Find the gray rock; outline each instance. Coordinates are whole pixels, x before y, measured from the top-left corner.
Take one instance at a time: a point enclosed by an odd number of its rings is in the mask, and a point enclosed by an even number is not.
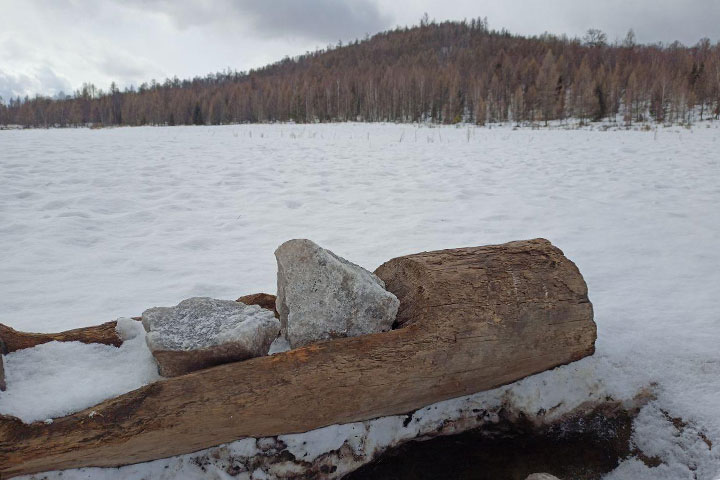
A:
[[[553,476],[553,475],[546,473],[533,473],[526,478],[526,480],[559,480],[558,477]]]
[[[269,348],[268,355],[273,355],[278,353],[282,353],[291,349],[290,345],[286,338],[280,336],[273,341]]]
[[[4,370],[3,358],[1,354],[0,355],[0,391],[4,391],[6,390],[6,386]]]
[[[278,281],[277,304],[283,334],[289,342],[291,347],[295,348],[326,339],[355,336],[390,330],[395,319],[399,305],[398,299],[385,289],[384,282],[372,273],[342,258],[306,239],[295,239],[282,244],[275,252],[278,265]]]
[[[219,364],[266,355],[272,342],[279,333],[280,323],[274,316],[273,312],[256,305],[248,305],[233,301],[212,299],[205,297],[195,297],[183,301],[174,307],[157,307],[146,310],[142,315],[142,323],[147,333],[146,341],[158,364],[160,374],[164,376],[175,376]]]

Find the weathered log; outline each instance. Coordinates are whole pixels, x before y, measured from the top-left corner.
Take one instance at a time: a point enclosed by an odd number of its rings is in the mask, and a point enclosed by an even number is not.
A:
[[[96,343],[119,346],[123,343],[116,331],[116,321],[110,321],[97,326],[83,327],[58,333],[36,333],[22,332],[0,323],[0,353],[10,353],[20,349],[29,348],[52,341],[78,341],[84,343]],[[266,309],[274,311],[276,317],[278,316],[275,306],[275,296],[263,293],[258,293],[241,297],[236,300],[249,305],[258,305]],[[131,317],[139,321],[142,317]]]
[[[83,466],[116,466],[186,453],[245,437],[257,437],[302,432],[332,424],[350,422],[407,412],[439,401],[496,387],[594,353],[596,333],[585,284],[575,265],[545,239],[422,254],[390,261],[378,270],[401,301],[401,329],[359,337],[337,339],[271,356],[223,365],[155,383],[48,424],[38,422],[28,425],[10,417],[0,417],[0,474],[7,476]],[[405,285],[394,272],[404,269],[413,281]],[[444,300],[434,304],[425,301],[439,298],[429,289],[438,289]],[[457,277],[452,286],[444,287],[441,279]],[[408,302],[427,302],[417,309]],[[423,275],[427,275],[427,284],[421,285]]]
[[[29,348],[52,341],[77,341],[85,343],[98,343],[116,346],[122,345],[122,341],[115,329],[116,321],[104,323],[100,325],[80,328],[58,333],[35,333],[21,332],[3,324],[0,324],[0,337],[5,345],[6,353],[10,353],[20,349]]]
[[[271,294],[263,293],[258,293],[242,296],[235,301],[250,305],[257,305],[263,308],[273,311],[276,318],[279,318],[279,314],[276,308],[276,296]]]
[[[575,321],[581,321],[577,333],[595,339],[595,326],[592,317],[592,306],[587,297],[587,287],[576,266],[546,240],[512,242],[501,245],[453,249],[415,254],[393,259],[380,266],[374,273],[386,283],[386,288],[397,296],[401,302],[396,321],[396,326],[447,321],[479,321],[490,320],[500,328],[498,333],[507,336],[508,343],[522,339],[554,340],[541,334],[549,314],[554,316],[553,323],[562,325]],[[516,329],[514,337],[509,335],[508,329]],[[538,345],[541,351],[546,345]]]

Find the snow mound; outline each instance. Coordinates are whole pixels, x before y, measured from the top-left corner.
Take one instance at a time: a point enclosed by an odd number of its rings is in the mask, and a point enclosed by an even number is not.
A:
[[[13,352],[4,357],[8,390],[0,393],[0,414],[16,416],[26,423],[64,416],[95,405],[105,400],[128,392],[159,379],[156,365],[146,344],[144,331],[141,323],[130,319],[120,319],[118,331],[127,340],[119,347],[97,344],[86,344],[79,342],[52,342]]]

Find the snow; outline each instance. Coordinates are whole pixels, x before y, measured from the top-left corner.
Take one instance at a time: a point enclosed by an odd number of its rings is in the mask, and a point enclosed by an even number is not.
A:
[[[690,129],[675,127],[638,131],[487,128],[365,124],[319,125],[252,125],[217,127],[124,128],[97,130],[7,130],[0,133],[0,319],[18,330],[53,331],[100,323],[119,316],[136,315],[151,305],[173,305],[192,295],[234,299],[243,294],[275,290],[274,248],[290,238],[309,238],[370,271],[392,257],[427,250],[497,243],[533,237],[547,237],[578,265],[587,282],[599,333],[595,357],[478,396],[486,405],[506,394],[530,413],[563,402],[562,411],[592,392],[608,392],[623,400],[655,381],[657,399],[644,408],[635,425],[634,442],[667,462],[653,470],[634,459],[624,461],[609,479],[712,479],[720,476],[718,448],[708,448],[700,433],[715,445],[720,443],[720,321],[716,301],[720,294],[720,165],[718,124],[705,122]],[[115,470],[93,470],[93,478],[140,478],[161,464],[187,478],[204,478],[186,456]],[[362,434],[364,448],[382,445],[405,434],[391,418]],[[20,365],[7,355],[8,393],[18,377]],[[667,416],[689,422],[681,433]],[[337,445],[339,432],[328,432],[327,446]],[[62,478],[84,478],[80,470]],[[306,450],[310,457],[321,447]]]
[[[129,319],[121,319],[121,336],[127,340],[119,348],[100,344],[85,344],[78,342],[52,342],[13,352],[5,356],[6,368],[7,391],[0,393],[0,413],[16,416],[27,423],[63,416],[92,406],[104,400],[135,389],[159,379],[156,365],[146,345],[144,331],[140,322]]]

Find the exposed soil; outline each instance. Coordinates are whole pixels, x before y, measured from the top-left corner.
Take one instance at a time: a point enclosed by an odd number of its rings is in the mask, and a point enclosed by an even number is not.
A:
[[[551,473],[561,479],[593,480],[614,469],[621,460],[631,454],[630,439],[633,415],[625,413],[608,418],[601,412],[596,411],[587,416],[575,418],[539,432],[528,422],[513,423],[505,421],[491,428],[484,427],[455,435],[439,437],[430,440],[411,442],[390,450],[375,461],[346,476],[346,480],[418,480],[427,479],[524,480],[530,473],[543,472]]]

